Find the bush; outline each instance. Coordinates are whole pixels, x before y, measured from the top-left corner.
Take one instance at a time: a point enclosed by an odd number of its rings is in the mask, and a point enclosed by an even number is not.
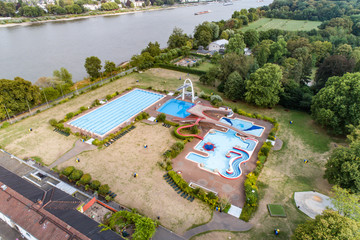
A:
[[[59,123],[54,119],[50,119],[49,122],[50,125],[54,127]]]
[[[98,190],[101,185],[101,182],[97,180],[95,180],[91,182],[90,187],[90,188],[94,190]]]
[[[102,195],[105,195],[109,192],[110,188],[108,185],[109,184],[104,184],[106,185],[101,185],[99,188],[98,193]]]
[[[95,140],[91,143],[96,146],[100,146],[102,143],[103,142],[97,139],[93,139]]]
[[[157,115],[156,120],[159,122],[164,122],[166,119],[166,114],[163,113],[159,113],[161,114]]]
[[[161,68],[173,70],[187,73],[191,74],[200,75],[205,75],[206,73],[206,71],[195,69],[190,68],[186,67],[179,66],[167,64],[160,64],[162,63],[156,65]]]
[[[71,119],[74,115],[75,114],[71,112],[67,114],[66,113],[66,118],[69,119]]]
[[[91,180],[91,175],[89,174],[85,174],[79,179],[81,180],[79,180],[82,185],[84,185],[88,184]]]
[[[87,108],[83,106],[81,107],[80,108],[81,113],[82,112],[86,110],[87,110]]]
[[[83,171],[75,169],[70,175],[69,178],[71,181],[77,181],[82,177],[83,173]]]
[[[214,105],[220,104],[224,101],[223,100],[219,95],[211,95],[210,100],[211,104]]]
[[[62,172],[62,174],[66,176],[70,176],[70,175],[75,169],[75,167],[73,166],[69,166],[65,168]]]

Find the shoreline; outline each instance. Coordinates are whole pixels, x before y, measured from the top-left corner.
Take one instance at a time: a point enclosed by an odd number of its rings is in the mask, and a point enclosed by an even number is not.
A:
[[[111,16],[118,16],[127,14],[138,13],[156,11],[173,9],[177,8],[182,7],[192,6],[192,4],[187,4],[181,5],[179,4],[175,6],[171,6],[163,8],[148,9],[140,10],[126,11],[128,12],[110,13],[100,14],[85,16],[81,16],[81,15],[74,17],[57,19],[55,20],[47,20],[32,22],[13,23],[1,24],[0,27],[1,28],[13,27],[18,26],[27,26],[35,24],[39,24],[53,22],[67,21],[71,21],[79,19],[84,19],[96,17]]]

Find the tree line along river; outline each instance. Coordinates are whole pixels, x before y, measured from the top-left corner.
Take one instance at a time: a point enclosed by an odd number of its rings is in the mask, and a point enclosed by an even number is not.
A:
[[[85,58],[91,56],[98,56],[102,61],[109,60],[113,61],[117,64],[129,60],[134,54],[138,54],[150,42],[158,41],[162,47],[166,47],[168,38],[174,27],[180,27],[188,34],[192,34],[195,26],[205,21],[216,21],[229,19],[234,11],[244,8],[257,7],[270,4],[271,0],[260,2],[256,0],[240,0],[231,5],[225,6],[221,3],[202,4],[195,6],[188,6],[156,11],[140,12],[110,16],[99,16],[68,21],[64,21],[40,23],[22,26],[6,27],[0,27],[0,78],[13,79],[16,75],[32,82],[43,76],[52,76],[53,70],[65,67],[72,73],[74,82],[81,80],[87,75],[84,66]],[[195,12],[210,10],[209,14],[194,15]]]

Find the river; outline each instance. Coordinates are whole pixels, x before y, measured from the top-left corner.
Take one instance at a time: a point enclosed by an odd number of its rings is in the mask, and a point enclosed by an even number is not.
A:
[[[84,66],[85,58],[91,56],[98,56],[102,61],[109,60],[113,61],[117,64],[129,60],[134,54],[138,54],[151,41],[158,41],[162,47],[166,47],[168,38],[175,26],[183,29],[185,33],[192,34],[195,26],[205,21],[216,21],[229,19],[234,11],[244,8],[257,7],[270,4],[272,0],[261,2],[254,0],[240,0],[231,5],[225,6],[221,3],[212,3],[204,5],[190,6],[155,11],[141,12],[111,16],[100,16],[70,21],[48,22],[22,26],[6,27],[0,28],[0,78],[13,79],[16,75],[32,82],[43,76],[52,76],[53,70],[65,67],[73,76],[74,81],[82,80],[87,75]],[[194,15],[194,13],[211,9],[211,13],[200,15]]]

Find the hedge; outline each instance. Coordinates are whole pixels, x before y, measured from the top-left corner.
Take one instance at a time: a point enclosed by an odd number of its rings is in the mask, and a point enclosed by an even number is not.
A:
[[[201,189],[197,188],[197,189],[190,188],[188,184],[180,175],[173,171],[169,171],[168,174],[179,188],[186,193],[201,200],[209,205],[211,209],[215,209],[216,207],[220,207],[220,201],[218,197],[212,192],[207,193]]]
[[[207,73],[206,71],[195,69],[190,68],[186,67],[179,66],[168,64],[163,64],[159,63],[161,64],[156,64],[155,67],[158,67],[166,69],[178,71],[192,74],[199,75],[203,75]]]
[[[182,140],[192,139],[195,137],[191,136],[184,136],[180,135],[177,131],[180,127],[187,126],[189,126],[189,124],[185,124],[187,125],[181,125],[177,127],[174,129],[174,133],[175,137]]]

